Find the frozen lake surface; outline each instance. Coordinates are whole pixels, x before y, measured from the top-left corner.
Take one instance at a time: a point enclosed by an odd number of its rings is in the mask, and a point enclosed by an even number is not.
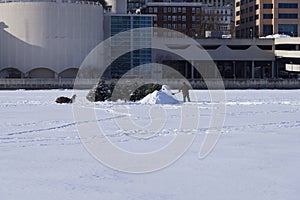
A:
[[[198,106],[201,120],[199,129],[190,131],[197,135],[195,141],[183,156],[176,162],[170,166],[155,172],[137,175],[124,173],[113,170],[97,161],[83,146],[79,137],[76,126],[78,122],[74,118],[72,105],[60,105],[55,103],[55,99],[59,96],[71,96],[73,91],[67,90],[27,91],[20,90],[16,91],[0,91],[0,200],[51,200],[55,199],[62,200],[102,199],[159,200],[178,199],[193,200],[198,199],[227,200],[254,200],[279,199],[298,200],[300,195],[300,94],[300,90],[232,90],[226,91],[226,117],[221,137],[212,152],[204,159],[198,159],[199,150],[204,138],[211,113],[212,105],[207,91],[192,91],[192,104]],[[166,127],[158,135],[142,140],[130,136],[130,130],[118,130],[112,126],[116,118],[122,119],[122,113],[115,113],[111,118],[112,109],[119,105],[127,105],[131,110],[131,118],[142,127],[149,123],[149,116],[145,114],[150,105],[141,105],[136,103],[116,102],[104,102],[95,104],[95,113],[98,117],[99,124],[106,132],[108,138],[116,145],[129,151],[136,152],[145,152],[154,151],[169,142],[177,134],[189,134],[178,130],[178,121],[181,117],[180,108],[183,104],[169,105],[163,105],[161,109],[168,110]],[[94,106],[92,103],[79,101],[75,103],[84,106]],[[177,100],[182,100],[182,95],[176,94]]]

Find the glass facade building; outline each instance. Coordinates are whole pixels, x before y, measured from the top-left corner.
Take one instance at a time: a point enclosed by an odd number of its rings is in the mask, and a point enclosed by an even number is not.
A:
[[[113,62],[110,67],[111,78],[119,78],[123,75],[129,71],[130,75],[137,77],[144,77],[150,73],[151,73],[151,69],[149,67],[149,71],[140,71],[134,67],[144,65],[152,62],[152,48],[142,48],[145,46],[151,46],[152,36],[152,32],[148,30],[143,30],[128,32],[126,32],[130,34],[122,34],[122,37],[112,37],[111,42],[111,54]],[[140,28],[152,28],[152,16],[148,15],[116,15],[111,17],[110,32],[110,36],[115,36],[122,32]],[[128,52],[117,58],[113,55],[118,55],[118,52]]]

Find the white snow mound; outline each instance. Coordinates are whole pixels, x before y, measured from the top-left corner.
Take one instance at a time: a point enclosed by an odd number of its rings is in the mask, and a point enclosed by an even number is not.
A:
[[[180,102],[173,97],[169,95],[164,92],[158,91],[154,91],[154,92],[149,94],[141,100],[139,102],[142,104],[179,104]]]
[[[160,91],[161,91],[171,96],[172,96],[172,92],[169,86],[165,85],[162,85],[162,87]]]

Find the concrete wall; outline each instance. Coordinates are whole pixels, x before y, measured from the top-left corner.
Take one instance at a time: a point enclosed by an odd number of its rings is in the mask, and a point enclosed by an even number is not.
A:
[[[44,2],[13,2],[9,3],[0,3],[0,36],[1,40],[0,51],[0,71],[6,68],[17,68],[27,76],[31,70],[38,68],[46,68],[58,74],[69,68],[79,68],[83,60],[94,47],[103,40],[103,9],[101,5],[91,4]]]

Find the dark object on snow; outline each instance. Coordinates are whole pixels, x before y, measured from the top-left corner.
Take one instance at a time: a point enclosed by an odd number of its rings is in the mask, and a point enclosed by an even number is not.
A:
[[[91,89],[86,98],[90,101],[93,102],[103,101],[107,100],[111,98],[111,89],[106,83],[105,85],[105,81],[101,80],[98,84]]]
[[[130,101],[138,101],[142,99],[149,94],[155,91],[156,89],[157,91],[161,90],[162,86],[163,85],[158,84],[154,84],[152,83],[150,84],[146,84],[140,87],[133,92],[130,97]]]
[[[59,104],[66,103],[74,103],[75,101],[76,95],[74,95],[70,98],[66,97],[59,97],[56,99],[56,103],[61,103]]]

